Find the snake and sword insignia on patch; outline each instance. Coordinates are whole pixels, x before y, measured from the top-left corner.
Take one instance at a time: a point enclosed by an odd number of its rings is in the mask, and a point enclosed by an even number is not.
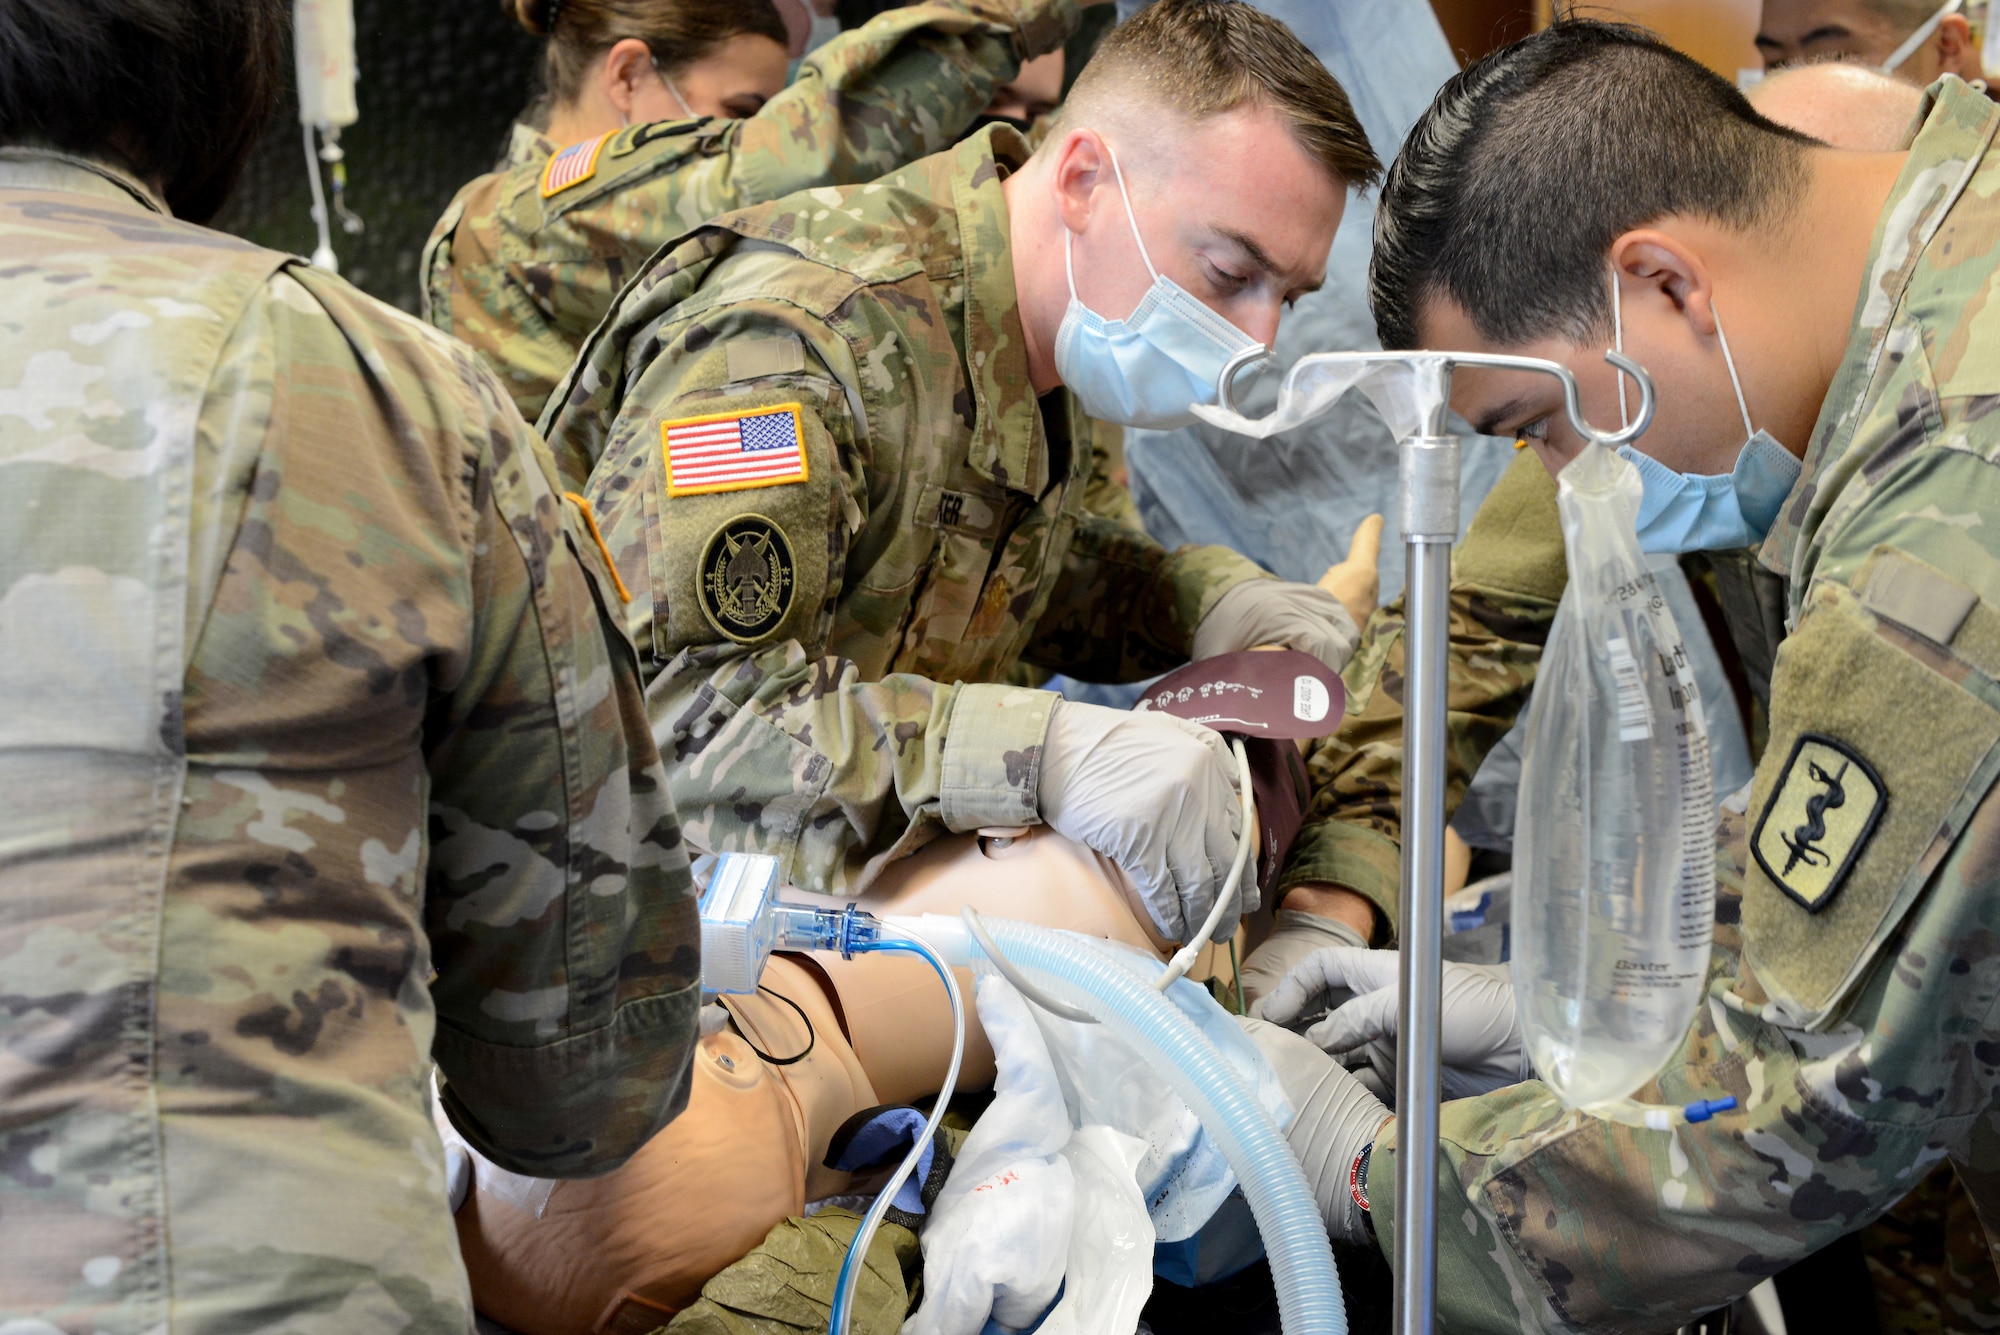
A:
[[[738,643],[754,643],[777,631],[791,607],[798,580],[790,541],[777,523],[762,515],[744,514],[727,521],[712,534],[703,548],[698,569],[699,596],[704,615],[719,632]]]
[[[1799,736],[1752,836],[1751,850],[1761,868],[1777,887],[1811,913],[1819,913],[1833,900],[1878,826],[1887,804],[1887,792],[1877,772],[1857,751],[1837,739],[1813,732]]]
[[[808,471],[800,403],[791,403],[664,422],[661,427],[668,497],[740,490],[807,481]]]

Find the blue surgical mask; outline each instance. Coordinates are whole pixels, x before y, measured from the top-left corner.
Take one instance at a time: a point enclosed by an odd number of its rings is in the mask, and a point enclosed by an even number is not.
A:
[[[1735,549],[1762,543],[1802,470],[1801,462],[1765,431],[1753,427],[1719,313],[1715,312],[1718,338],[1744,423],[1746,442],[1730,474],[1710,475],[1677,472],[1629,445],[1617,451],[1637,468],[1644,488],[1636,523],[1638,541],[1643,552],[1658,554]],[[1612,298],[1616,347],[1623,352],[1619,285],[1613,275]],[[1626,410],[1624,379],[1619,380],[1621,418]]]
[[[1154,268],[1141,238],[1117,161],[1106,145],[1132,234],[1154,283],[1131,314],[1121,320],[1107,320],[1084,305],[1076,295],[1072,255],[1073,234],[1065,233],[1065,262],[1071,296],[1055,337],[1054,356],[1058,375],[1088,416],[1115,424],[1167,430],[1195,422],[1191,406],[1216,402],[1219,376],[1232,360],[1247,352],[1269,353],[1257,342]]]

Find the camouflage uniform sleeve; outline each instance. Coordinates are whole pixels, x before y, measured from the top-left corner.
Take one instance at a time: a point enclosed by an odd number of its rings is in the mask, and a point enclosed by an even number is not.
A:
[[[999,684],[941,683],[902,673],[871,678],[829,643],[836,610],[866,622],[874,602],[901,608],[900,594],[845,587],[848,552],[868,521],[870,450],[925,447],[915,422],[898,420],[894,396],[874,399],[864,446],[849,391],[863,380],[843,341],[781,302],[748,301],[692,313],[658,331],[659,351],[629,387],[589,486],[615,559],[634,595],[627,622],[650,653],[648,707],[688,838],[703,851],[763,851],[780,857],[787,883],[824,894],[856,894],[885,865],[947,831],[1036,823],[1039,752],[1055,694]],[[668,483],[664,445],[669,428],[748,415],[797,426],[801,475],[772,485],[689,491]]]
[[[1170,553],[1140,528],[1091,508],[1105,501],[1087,487],[1085,505],[1056,583],[1023,656],[1024,661],[1089,682],[1140,681],[1188,662],[1195,628],[1225,592],[1244,581],[1274,577],[1246,557],[1220,546],[1186,546]]]
[[[1119,425],[1083,417],[1083,434],[1091,453],[1092,471],[1085,499],[1086,510],[1136,531],[1143,531],[1143,523],[1124,476],[1124,429]]]
[[[1508,732],[1525,703],[1567,574],[1553,481],[1536,457],[1523,450],[1481,506],[1455,556],[1449,627],[1446,808],[1454,809],[1486,753]],[[1306,758],[1312,793],[1306,819],[1278,881],[1277,898],[1296,885],[1316,884],[1345,886],[1373,902],[1391,928],[1398,920],[1403,757],[1404,604],[1401,599],[1371,616],[1356,653],[1344,674],[1349,693],[1348,713],[1338,733],[1314,743]]]
[[[482,1153],[508,1169],[545,1177],[582,1176],[615,1168],[684,1105],[699,989],[698,932],[687,859],[646,720],[636,658],[606,600],[618,597],[588,534],[559,495],[543,444],[470,355],[406,316],[395,320],[358,358],[403,385],[406,411],[445,436],[461,529],[450,538],[467,557],[472,627],[467,648],[425,717],[431,831],[423,917],[432,955],[437,1028],[433,1048],[453,1122]],[[298,276],[344,331],[387,322],[342,286],[301,269]],[[297,347],[298,341],[337,335],[326,321],[305,321],[294,336],[294,360],[337,363],[335,349]]]
[[[1976,1195],[1989,1191],[2000,1102],[2000,902],[1991,891],[2000,830],[2000,609],[1990,599],[2000,564],[1954,516],[2000,510],[2000,474],[1986,457],[1951,448],[1865,479],[1874,496],[1821,560],[1794,632],[1779,651],[1773,683],[1772,737],[1742,813],[1726,812],[1719,833],[1717,931],[1707,996],[1681,1049],[1637,1100],[1668,1105],[1732,1094],[1739,1108],[1706,1123],[1654,1132],[1565,1111],[1538,1081],[1445,1108],[1438,1315],[1451,1328],[1665,1329],[1717,1305],[1886,1210],[1948,1154]],[[1383,1237],[1393,1228],[1393,1148],[1372,1159],[1368,1183]]]
[[[1079,24],[1077,0],[955,0],[893,9],[824,45],[804,61],[793,84],[754,116],[738,123],[729,158],[717,166],[729,181],[703,216],[816,186],[865,183],[951,145],[991,100],[994,88],[1013,77],[1021,63],[1060,48]]]

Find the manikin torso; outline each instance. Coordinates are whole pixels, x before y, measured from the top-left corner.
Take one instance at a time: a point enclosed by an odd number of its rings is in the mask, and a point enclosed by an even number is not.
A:
[[[877,1105],[909,1102],[939,1091],[953,1043],[949,1009],[937,977],[921,959],[877,954],[844,959],[830,955],[772,957],[757,994],[724,998],[731,1026],[702,1040],[696,1055],[686,1110],[617,1171],[601,1178],[558,1183],[539,1217],[477,1188],[456,1219],[479,1310],[524,1335],[651,1331],[696,1297],[707,1279],[755,1247],[776,1224],[813,1201],[848,1190],[849,1175],[821,1166],[832,1135],[854,1113]],[[1173,945],[1156,935],[1123,873],[1096,853],[1041,828],[942,839],[885,872],[858,904],[874,913],[956,913],[967,903],[984,915],[1033,921],[1125,943],[1167,957]],[[973,1013],[971,977],[960,970],[969,1026],[960,1088],[988,1089],[994,1076],[994,1057]],[[1227,970],[1227,949],[1211,947],[1191,972],[1196,979]],[[808,1047],[807,1057],[776,1067],[755,1055],[789,1056]]]

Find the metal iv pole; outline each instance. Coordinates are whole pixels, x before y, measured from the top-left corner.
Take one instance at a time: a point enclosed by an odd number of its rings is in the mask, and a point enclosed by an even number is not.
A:
[[[1635,439],[1651,422],[1655,401],[1652,380],[1637,363],[1613,350],[1605,358],[1636,381],[1641,397],[1633,423],[1617,433],[1598,432],[1583,416],[1575,377],[1566,366],[1539,358],[1422,352],[1312,354],[1291,368],[1288,385],[1307,367],[1399,363],[1410,367],[1426,417],[1402,444],[1399,462],[1399,519],[1406,543],[1404,838],[1402,843],[1396,1128],[1396,1213],[1393,1257],[1396,1335],[1430,1335],[1434,1328],[1440,1072],[1444,793],[1451,549],[1459,529],[1459,439],[1447,431],[1452,372],[1466,366],[1554,375],[1563,383],[1567,416],[1579,435],[1614,448]],[[1239,358],[1220,377],[1219,407],[1240,416],[1231,392]]]

